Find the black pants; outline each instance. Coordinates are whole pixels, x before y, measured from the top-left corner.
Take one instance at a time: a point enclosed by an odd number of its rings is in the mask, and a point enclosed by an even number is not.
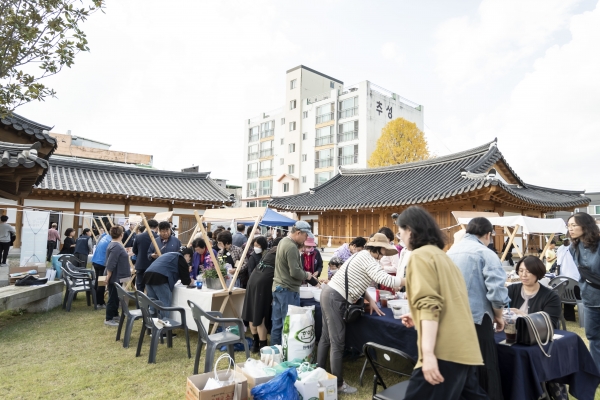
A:
[[[53,250],[56,248],[57,242],[55,241],[48,241],[47,244],[47,254],[46,261],[49,262],[51,261],[51,258],[53,254]]]
[[[87,266],[87,264],[88,254],[78,253],[74,253],[74,255],[79,261],[79,265],[76,265],[76,267],[81,268],[86,268]]]
[[[98,305],[104,305],[105,303],[104,297],[106,289],[106,287],[104,286],[99,286],[98,283],[98,277],[103,276],[105,271],[105,266],[96,263],[92,263],[93,266],[96,274],[96,279],[95,286],[97,302]]]
[[[503,400],[500,375],[498,364],[498,360],[493,328],[492,320],[489,315],[485,314],[480,325],[475,324],[475,326],[483,359],[485,365],[477,367],[477,372],[479,384],[492,400]]]
[[[107,321],[119,316],[119,303],[117,290],[113,283],[109,284],[107,283],[108,287],[109,297],[107,304],[106,311],[106,319]]]
[[[6,264],[9,251],[11,244],[10,242],[0,242],[0,263],[2,264]]]
[[[145,284],[143,282],[144,274],[145,270],[137,270],[136,268],[135,272],[136,274],[135,279],[136,289],[141,292],[144,292],[145,288]]]
[[[410,380],[404,400],[436,400],[440,399],[449,400],[469,400],[473,399],[480,400],[488,399],[487,395],[479,385],[475,366],[465,365],[438,359],[438,367],[440,372],[444,379],[443,383],[435,385],[429,384],[425,379],[421,368],[415,369]]]

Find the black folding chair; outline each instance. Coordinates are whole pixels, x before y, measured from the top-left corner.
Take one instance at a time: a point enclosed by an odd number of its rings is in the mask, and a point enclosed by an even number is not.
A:
[[[565,279],[559,280],[560,278],[554,278],[549,284],[552,290],[556,292],[561,299],[564,297],[564,293],[567,286],[569,282]],[[566,325],[566,321],[563,314],[562,308],[561,306],[560,323],[562,327],[562,330],[567,330]]]
[[[368,342],[363,346],[363,351],[375,373],[373,380],[373,400],[400,400],[404,399],[408,385],[409,380],[405,380],[390,387],[387,387],[378,369],[383,369],[403,376],[410,377],[416,364],[416,360],[402,351],[392,348],[380,345],[372,342]],[[384,388],[383,392],[377,393],[377,388],[380,384]]]
[[[142,318],[142,311],[139,309],[129,309],[129,300],[133,300],[137,303],[134,292],[127,292],[122,286],[115,282],[114,284],[116,288],[121,307],[121,313],[116,336],[116,341],[120,340],[122,330],[124,323],[126,327],[123,339],[123,347],[128,348],[129,346],[132,330],[135,320]]]

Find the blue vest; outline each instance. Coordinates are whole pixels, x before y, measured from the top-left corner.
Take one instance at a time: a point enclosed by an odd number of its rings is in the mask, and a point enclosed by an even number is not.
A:
[[[151,272],[158,273],[167,277],[168,279],[170,290],[173,291],[174,286],[176,282],[180,279],[178,266],[179,262],[179,257],[183,258],[183,255],[177,252],[172,252],[168,253],[165,253],[156,259],[145,271],[145,273]]]
[[[108,246],[112,239],[110,235],[104,234],[99,241],[97,245],[92,258],[92,262],[105,267],[106,255],[106,251]]]
[[[88,242],[90,238],[89,236],[83,234],[77,239],[75,248],[74,253],[87,254],[85,255],[89,254],[89,249]]]

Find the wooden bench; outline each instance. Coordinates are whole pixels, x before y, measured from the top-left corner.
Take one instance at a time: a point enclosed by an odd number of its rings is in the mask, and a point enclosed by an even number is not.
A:
[[[0,312],[8,310],[26,309],[30,312],[35,312],[48,311],[61,305],[64,288],[64,282],[60,281],[54,281],[42,286],[8,286],[0,288]]]

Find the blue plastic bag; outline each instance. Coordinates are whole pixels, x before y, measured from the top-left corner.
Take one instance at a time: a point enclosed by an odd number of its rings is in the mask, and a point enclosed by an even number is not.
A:
[[[271,380],[263,384],[257,385],[251,390],[251,394],[255,400],[298,400],[299,398],[298,392],[294,385],[297,379],[297,372],[295,368],[290,368],[276,376]]]
[[[234,346],[234,351],[245,351],[245,349],[242,343],[235,343]],[[246,340],[249,348],[251,348],[253,344],[253,339],[246,337]],[[225,345],[220,348],[220,351],[227,351],[227,346]]]

